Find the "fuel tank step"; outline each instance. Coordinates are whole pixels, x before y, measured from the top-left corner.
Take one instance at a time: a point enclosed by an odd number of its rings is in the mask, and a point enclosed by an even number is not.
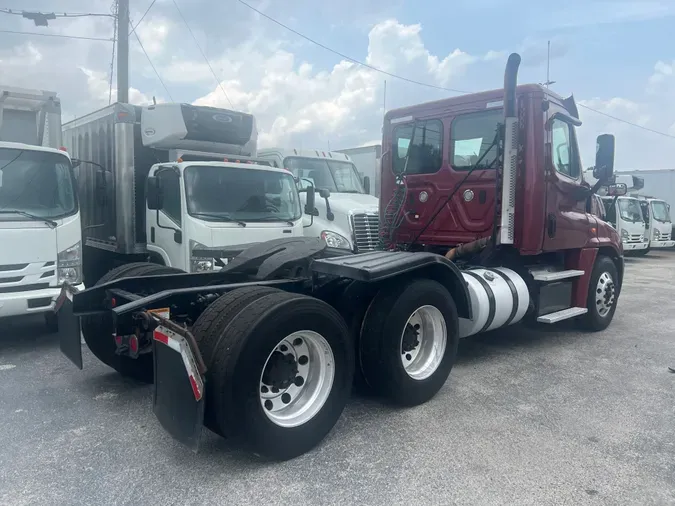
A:
[[[573,307],[544,315],[537,318],[537,322],[542,323],[548,324],[552,324],[578,316],[582,315],[588,312],[588,308],[576,307]]]
[[[534,269],[530,271],[535,281],[548,282],[557,281],[565,279],[573,278],[582,276],[585,271],[581,270],[568,270],[556,271],[552,270],[542,269],[534,270]]]

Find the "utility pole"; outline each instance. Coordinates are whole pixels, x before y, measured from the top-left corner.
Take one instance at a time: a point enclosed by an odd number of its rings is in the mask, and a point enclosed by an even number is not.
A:
[[[117,29],[117,101],[123,103],[128,103],[129,99],[129,17],[130,16],[129,7],[129,0],[118,0]]]

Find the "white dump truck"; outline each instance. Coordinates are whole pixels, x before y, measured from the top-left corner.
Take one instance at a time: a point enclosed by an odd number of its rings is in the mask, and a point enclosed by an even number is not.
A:
[[[64,143],[80,162],[78,185],[84,225],[84,270],[87,283],[94,283],[118,265],[148,260],[162,267],[158,272],[177,271],[195,272],[217,269],[226,264],[231,251],[238,252],[243,245],[303,235],[302,211],[295,180],[290,171],[274,167],[270,160],[256,160],[257,134],[255,118],[251,115],[230,110],[173,103],[142,107],[118,103],[64,125]]]
[[[258,157],[269,160],[275,164],[292,172],[304,192],[310,185],[316,188],[317,194],[315,214],[304,220],[313,220],[305,228],[305,236],[322,238],[329,247],[349,250],[357,253],[377,250],[379,238],[379,199],[369,194],[371,181],[368,176],[361,178],[354,164],[348,155],[333,151],[273,148],[259,150]]]
[[[49,331],[58,331],[58,323],[53,311],[55,301],[65,281],[83,289],[81,264],[82,260],[80,214],[73,169],[70,156],[61,146],[61,105],[56,93],[44,91],[0,86],[0,318],[34,313],[43,314]]]

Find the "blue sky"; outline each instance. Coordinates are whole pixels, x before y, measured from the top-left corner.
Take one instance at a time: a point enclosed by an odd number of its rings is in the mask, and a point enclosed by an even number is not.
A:
[[[516,50],[523,56],[520,82],[542,82],[546,75],[546,41],[552,40],[551,76],[554,90],[564,95],[573,92],[578,101],[604,112],[675,136],[675,45],[668,43],[675,20],[675,0],[568,1],[563,4],[525,0],[386,1],[382,0],[250,0],[251,4],[273,18],[338,51],[405,77],[461,90],[482,90],[501,86],[505,55]],[[305,147],[350,147],[378,140],[380,134],[384,78],[387,79],[387,108],[391,108],[454,95],[410,84],[343,62],[341,58],[258,16],[236,0],[176,0],[216,72],[214,79],[171,1],[158,0],[137,30],[168,91],[160,83],[134,39],[131,44],[131,74],[132,100],[142,104],[153,97],[236,108],[252,112],[258,117],[262,144],[301,145]],[[111,44],[0,34],[0,60],[4,83],[53,89],[62,95],[65,112],[73,116],[107,104]],[[617,165],[622,168],[673,167],[675,140],[622,124],[582,109],[581,141],[585,165],[590,165],[595,136],[605,131],[617,134]],[[58,20],[45,30],[13,16],[0,16],[0,28],[91,36],[110,36],[109,19]],[[59,11],[109,11],[111,0],[59,0]],[[133,19],[138,20],[152,0],[131,0]],[[44,10],[55,6],[51,0],[34,0],[29,7]],[[24,2],[15,0],[5,6],[21,8]],[[219,89],[218,80],[229,95],[227,100]]]

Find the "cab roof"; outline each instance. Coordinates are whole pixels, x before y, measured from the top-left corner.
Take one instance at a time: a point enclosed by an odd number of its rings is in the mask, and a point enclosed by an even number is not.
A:
[[[28,151],[34,151],[47,152],[59,154],[68,157],[70,160],[70,156],[68,152],[63,150],[49,147],[13,142],[8,142],[0,141],[0,148],[9,149],[14,149]]]
[[[272,155],[277,154],[282,158],[290,157],[317,158],[322,158],[331,159],[339,161],[346,161],[351,162],[350,158],[347,154],[339,152],[315,149],[280,148],[276,147],[271,148],[259,149],[257,155],[259,157],[266,157]]]
[[[293,174],[291,172],[283,168],[278,168],[270,166],[253,163],[242,163],[218,161],[183,161],[185,162],[170,163],[172,162],[157,164],[164,166],[168,165],[177,166],[182,173],[188,166],[208,166],[228,168],[233,168],[253,170],[260,170],[270,172],[276,172],[291,175]]]
[[[477,105],[486,104],[485,108],[498,107],[503,107],[504,89],[500,88],[476,93],[469,93],[453,97],[395,109],[388,111],[385,116],[385,122],[404,119],[408,116],[424,117],[431,114],[436,115],[451,112],[456,112],[470,110],[475,110]],[[538,84],[523,84],[516,87],[516,95],[533,94],[540,94],[562,105],[566,101],[561,96]]]

